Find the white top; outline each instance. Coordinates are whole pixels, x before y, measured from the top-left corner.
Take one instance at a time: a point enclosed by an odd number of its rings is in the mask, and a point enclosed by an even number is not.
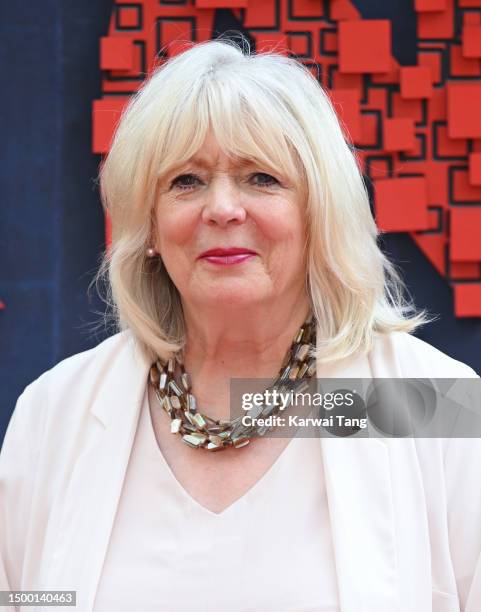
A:
[[[144,612],[164,610],[171,612],[271,612],[336,612],[340,609],[327,502],[324,485],[320,438],[293,438],[268,471],[240,498],[219,514],[209,510],[193,499],[179,483],[162,454],[155,437],[146,392],[94,605],[94,612]]]
[[[0,452],[0,590],[48,590],[53,588],[77,590],[77,612],[92,612],[118,507],[152,361],[143,351],[133,350],[135,340],[129,329],[109,337],[94,348],[65,359],[27,386],[17,402]],[[392,439],[375,436],[359,440],[321,439],[321,447],[336,565],[336,574],[342,612],[427,612],[481,612],[481,445],[478,438],[432,438]],[[444,397],[448,388],[435,379],[478,378],[474,370],[405,331],[374,335],[371,351],[327,364],[318,360],[319,376],[346,379],[393,378],[430,378]],[[152,460],[156,471],[147,497],[150,506],[158,506],[159,524],[145,526],[152,557],[147,560],[149,568],[155,567],[163,592],[152,594],[156,581],[149,580],[149,597],[158,599],[160,611],[170,593],[166,584],[167,568],[179,570],[179,555],[190,550],[183,542],[164,564],[155,540],[171,550],[173,530],[161,534],[163,522],[173,521],[170,509],[194,517],[193,504],[166,482],[160,456]],[[262,491],[275,481],[276,471],[284,467],[281,462],[247,495],[247,502],[230,510],[243,520],[243,511],[261,513]],[[118,528],[125,538],[139,522],[138,514],[149,509],[134,496],[132,509],[123,503],[118,520],[132,510],[126,529]],[[281,569],[300,547],[283,541],[290,555],[271,565],[282,579],[270,593],[286,588],[288,572]],[[146,486],[149,461],[145,456],[131,466],[132,482]],[[104,579],[117,558],[129,559],[137,568],[136,549],[142,549],[136,528],[135,544],[122,556],[113,548]],[[280,509],[273,486],[269,487],[269,510],[261,537],[268,540],[266,529]],[[233,515],[210,516],[203,511],[202,528],[210,529],[214,520],[221,525]],[[130,584],[138,586],[138,575],[133,573],[125,583],[113,579],[115,589]],[[316,581],[322,594],[326,593],[327,575],[317,572]],[[309,525],[309,539],[298,535],[305,545],[320,531]],[[294,458],[296,446],[285,449],[287,462]],[[183,583],[183,589],[198,581],[190,576]],[[323,486],[315,469],[315,486]],[[218,550],[207,559],[212,565]],[[185,520],[177,531],[185,533]],[[311,514],[320,519],[320,510]],[[141,611],[142,601],[133,611]],[[268,551],[277,543],[270,541]],[[133,498],[129,492],[123,501]],[[262,565],[257,557],[255,567]]]

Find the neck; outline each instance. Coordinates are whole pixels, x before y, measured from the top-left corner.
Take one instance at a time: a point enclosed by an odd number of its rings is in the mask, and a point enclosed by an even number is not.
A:
[[[302,295],[292,302],[265,306],[256,305],[251,309],[244,307],[240,309],[228,308],[224,310],[210,307],[192,309],[184,305],[187,334],[184,356],[185,369],[189,372],[193,380],[216,380],[234,377],[269,377],[277,374],[298,330],[311,311],[310,303],[307,295]]]
[[[279,300],[279,303],[263,307],[257,304],[252,308],[245,307],[239,308],[190,308],[184,303],[184,313],[187,335],[184,351],[184,368],[191,375],[192,391],[196,398],[199,410],[212,418],[231,419],[230,404],[231,378],[273,379],[277,376],[288,351],[299,329],[312,311],[307,294],[301,294],[298,298],[291,301]]]

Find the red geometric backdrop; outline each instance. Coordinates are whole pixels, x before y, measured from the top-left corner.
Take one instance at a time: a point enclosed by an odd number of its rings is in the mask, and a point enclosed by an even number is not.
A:
[[[373,186],[375,218],[379,228],[386,232],[407,232],[436,270],[453,287],[455,317],[481,317],[481,0],[435,0],[416,0],[417,24],[417,65],[402,67],[392,56],[390,20],[363,20],[350,0],[203,0],[162,3],[157,0],[130,2],[116,0],[107,36],[101,39],[102,98],[93,103],[93,152],[103,154],[107,153],[114,130],[125,103],[151,70],[189,45],[213,38],[215,9],[228,8],[255,42],[256,51],[274,50],[287,54],[291,52],[306,65],[328,90],[347,133],[356,147],[366,178]],[[107,242],[110,235],[107,221]]]

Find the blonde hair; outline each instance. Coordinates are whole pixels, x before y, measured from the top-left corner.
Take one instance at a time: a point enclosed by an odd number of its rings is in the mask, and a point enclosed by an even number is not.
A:
[[[219,146],[230,155],[253,159],[279,170],[294,181],[305,197],[307,267],[306,272],[306,290],[323,335],[318,338],[318,358],[328,361],[344,358],[359,350],[369,352],[374,334],[395,331],[410,332],[429,321],[424,310],[418,313],[404,294],[406,289],[399,274],[377,244],[378,230],[371,213],[368,195],[354,154],[344,136],[332,105],[315,76],[297,59],[273,52],[251,54],[233,41],[216,39],[196,44],[158,67],[131,99],[124,111],[99,174],[102,203],[110,219],[112,231],[111,249],[105,253],[94,282],[106,281],[107,301],[118,330],[129,329],[152,360],[158,356],[164,358],[182,347],[185,340],[184,320],[180,297],[160,258],[156,262],[148,259],[145,252],[152,234],[152,215],[159,179],[175,165],[183,163],[199,150],[209,129],[213,130]]]

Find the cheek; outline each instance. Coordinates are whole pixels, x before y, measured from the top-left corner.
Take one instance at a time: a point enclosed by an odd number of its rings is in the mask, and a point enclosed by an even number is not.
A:
[[[183,215],[170,212],[157,215],[157,248],[163,261],[163,263],[171,279],[180,292],[182,291],[190,274],[190,267],[189,246],[192,233],[190,229],[191,224],[185,214]]]
[[[276,214],[263,215],[262,219],[258,222],[261,227],[263,233],[273,245],[277,243],[281,249],[283,244],[288,244],[292,246],[305,243],[305,228],[302,215],[293,203],[280,210],[276,210]]]
[[[263,233],[271,245],[270,254],[266,263],[271,275],[285,280],[294,277],[299,279],[306,265],[304,250],[307,237],[304,218],[293,204],[283,210],[281,214],[271,215],[263,221]]]
[[[156,220],[158,241],[160,250],[167,247],[171,248],[180,247],[187,244],[192,237],[196,226],[196,215],[187,209],[182,210],[178,210],[162,211],[157,214]]]

